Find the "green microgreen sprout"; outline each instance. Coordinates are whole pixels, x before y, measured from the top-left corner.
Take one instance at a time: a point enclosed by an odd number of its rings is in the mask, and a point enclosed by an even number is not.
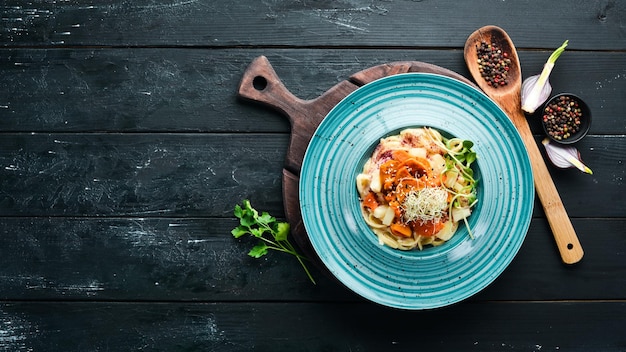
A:
[[[230,232],[235,238],[239,238],[245,235],[250,235],[260,240],[258,244],[249,251],[248,255],[254,258],[259,258],[267,254],[271,250],[282,252],[294,255],[306,273],[310,281],[314,284],[316,283],[304,262],[306,258],[298,253],[293,245],[289,242],[288,237],[290,229],[289,223],[280,221],[266,212],[260,213],[252,207],[249,200],[243,200],[242,205],[237,204],[234,209],[234,214],[239,220],[239,225]]]
[[[452,195],[452,199],[448,211],[451,215],[453,207],[462,207],[461,199],[467,208],[472,208],[478,202],[476,194],[476,185],[478,181],[474,177],[473,170],[471,166],[477,159],[477,154],[473,149],[474,143],[469,140],[461,140],[457,138],[449,139],[443,138],[442,142],[433,137],[433,133],[430,129],[426,129],[433,142],[446,151],[445,159],[446,161],[445,169],[443,170],[442,175],[451,170],[455,169],[459,171],[463,178],[467,179],[469,184],[460,190],[456,190],[443,186]],[[475,238],[474,237],[466,217],[463,219],[471,239]]]

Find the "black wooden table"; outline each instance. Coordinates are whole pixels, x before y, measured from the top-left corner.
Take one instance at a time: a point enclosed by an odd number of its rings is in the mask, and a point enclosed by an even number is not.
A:
[[[115,351],[138,350],[181,351],[387,351],[399,350],[490,351],[626,351],[626,203],[623,196],[626,173],[626,2],[610,0],[586,1],[341,1],[113,0],[93,1],[3,0],[0,11],[0,351]],[[539,73],[550,52],[568,38],[570,44],[552,72],[553,93],[570,92],[583,97],[594,112],[590,134],[576,145],[594,174],[549,168],[586,253],[581,263],[570,266],[562,264],[541,207],[537,200],[527,239],[513,262],[493,284],[464,302],[442,309],[418,312],[391,309],[365,301],[315,267],[311,268],[318,285],[311,284],[293,257],[274,252],[260,260],[246,256],[254,241],[233,238],[229,231],[238,224],[231,210],[245,198],[257,208],[283,218],[282,171],[291,125],[279,112],[237,98],[237,87],[245,69],[255,57],[266,55],[290,92],[303,99],[313,99],[352,74],[375,65],[404,60],[432,63],[470,77],[463,60],[463,45],[470,32],[489,23],[506,29],[518,48],[524,77]],[[529,119],[538,142],[543,138],[537,119]]]

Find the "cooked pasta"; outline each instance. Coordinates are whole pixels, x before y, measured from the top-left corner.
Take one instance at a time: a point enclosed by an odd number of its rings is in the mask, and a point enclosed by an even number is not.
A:
[[[371,156],[365,164],[362,171],[356,178],[356,185],[360,199],[363,216],[368,225],[377,236],[380,244],[401,250],[422,249],[428,245],[437,246],[447,241],[452,237],[461,221],[467,225],[467,218],[477,201],[475,190],[476,181],[470,166],[477,156],[472,150],[473,142],[456,138],[446,139],[435,129],[425,127],[402,130],[399,134],[381,139]]]

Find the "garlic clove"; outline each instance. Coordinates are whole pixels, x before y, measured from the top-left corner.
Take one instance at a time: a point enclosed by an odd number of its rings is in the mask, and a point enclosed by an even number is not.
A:
[[[573,146],[562,146],[551,143],[547,137],[542,142],[546,150],[546,153],[551,162],[557,167],[562,168],[567,168],[576,167],[581,171],[589,174],[593,174],[592,170],[582,163],[579,151]]]

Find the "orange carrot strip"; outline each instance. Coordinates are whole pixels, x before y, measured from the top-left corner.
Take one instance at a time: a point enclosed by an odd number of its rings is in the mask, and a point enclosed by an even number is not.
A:
[[[418,180],[414,178],[408,178],[404,179],[398,180],[398,184],[395,190],[395,196],[399,203],[403,203],[406,197],[410,192],[414,190],[418,190],[424,187],[423,183]]]
[[[369,192],[363,199],[363,205],[371,210],[372,210],[376,209],[379,205],[376,196],[373,192]]]
[[[395,218],[398,219],[402,217],[402,213],[400,208],[400,204],[397,200],[393,199],[394,200],[389,201],[389,206],[393,209],[395,214]]]
[[[390,225],[390,228],[393,234],[404,237],[410,237],[412,233],[412,231],[410,227],[404,223],[398,222],[399,223],[394,223]]]
[[[392,153],[392,158],[398,161],[403,162],[408,159],[413,157],[405,150],[394,150]]]
[[[399,167],[399,170],[403,168],[407,169],[409,173],[415,177],[420,178],[423,176],[431,177],[432,171],[429,161],[425,159],[417,157],[413,157],[404,161]]]
[[[445,225],[444,221],[429,221],[422,223],[417,221],[412,223],[412,227],[415,232],[419,235],[426,236],[433,236],[441,230],[442,230]]]
[[[380,178],[382,186],[384,191],[388,191],[392,189],[394,184],[394,180],[396,176],[397,171],[398,162],[394,160],[390,160],[380,165]]]
[[[411,170],[405,167],[401,167],[397,172],[395,176],[396,181],[397,181],[408,178],[414,178],[414,174],[411,173]]]

